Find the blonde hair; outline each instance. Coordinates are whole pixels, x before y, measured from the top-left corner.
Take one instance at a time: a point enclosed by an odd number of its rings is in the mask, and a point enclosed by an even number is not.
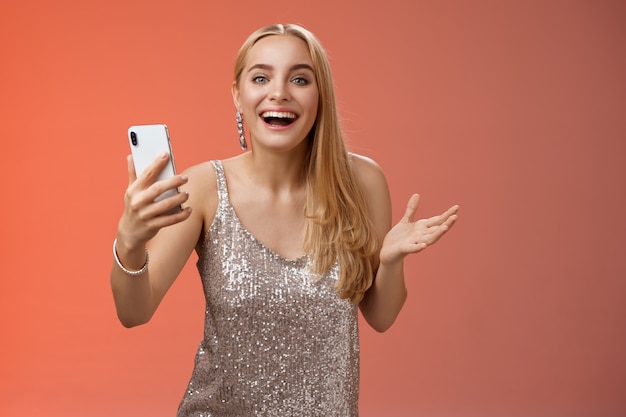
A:
[[[331,268],[337,260],[339,267],[339,278],[336,286],[337,294],[341,297],[357,305],[373,282],[373,270],[372,259],[377,249],[377,241],[372,222],[369,218],[364,195],[351,168],[340,125],[330,67],[326,52],[313,34],[301,26],[290,24],[275,24],[258,29],[245,41],[237,56],[234,75],[237,85],[245,66],[248,52],[256,42],[265,37],[275,35],[295,36],[307,44],[312,60],[319,93],[318,111],[315,123],[310,133],[306,164],[307,192],[305,213],[307,220],[305,236],[305,249],[314,259],[314,272],[322,274]]]

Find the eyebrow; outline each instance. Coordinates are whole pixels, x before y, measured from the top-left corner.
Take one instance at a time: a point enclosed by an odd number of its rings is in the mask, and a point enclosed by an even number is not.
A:
[[[296,64],[291,67],[290,70],[291,71],[302,69],[307,69],[311,71],[311,72],[315,72],[314,71],[311,65],[302,63],[304,64]],[[251,66],[248,70],[248,72],[253,70],[255,69],[272,70],[273,66],[266,64],[256,64]]]

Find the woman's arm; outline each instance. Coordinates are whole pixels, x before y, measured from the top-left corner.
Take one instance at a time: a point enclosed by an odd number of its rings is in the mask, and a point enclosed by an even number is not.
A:
[[[133,271],[141,269],[146,261],[146,246],[150,240],[148,270],[139,276],[129,276],[113,261],[110,278],[117,314],[122,324],[127,327],[139,325],[149,321],[165,294],[179,274],[197,243],[203,226],[203,211],[199,200],[202,193],[200,186],[203,182],[197,180],[197,169],[193,168],[181,175],[152,184],[161,168],[165,165],[167,158],[157,160],[140,176],[136,177],[130,156],[128,161],[129,185],[125,194],[125,208],[119,222],[115,250],[120,261],[125,268]],[[179,186],[182,193],[154,204],[153,200],[165,190]],[[175,206],[184,203],[185,207],[180,213],[164,216],[159,215]]]
[[[365,319],[371,327],[380,332],[386,331],[394,322],[403,306],[407,295],[404,277],[404,259],[408,254],[416,253],[433,244],[453,225],[457,218],[458,206],[453,206],[440,216],[414,221],[420,197],[415,193],[409,200],[405,214],[400,222],[391,229],[391,203],[386,179],[381,169],[373,161],[360,157],[354,158],[357,175],[364,189],[369,211],[377,233],[380,250],[374,260],[375,280],[360,304],[360,309]]]

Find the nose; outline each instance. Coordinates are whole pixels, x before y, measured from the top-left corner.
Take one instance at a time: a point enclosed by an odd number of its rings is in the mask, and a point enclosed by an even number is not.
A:
[[[271,85],[271,87],[269,92],[269,96],[270,100],[279,101],[289,100],[290,96],[288,83],[281,81],[274,81]]]

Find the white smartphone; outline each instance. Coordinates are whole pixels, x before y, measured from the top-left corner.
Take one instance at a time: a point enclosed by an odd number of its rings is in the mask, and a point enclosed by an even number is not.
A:
[[[159,174],[156,181],[162,180],[176,175],[174,160],[171,143],[168,130],[166,124],[154,124],[150,125],[137,125],[129,127],[128,132],[128,137],[136,173],[138,177],[158,156],[165,152],[169,153],[170,157],[168,163]],[[180,190],[176,189],[171,189],[158,196],[154,201],[159,201],[165,198],[175,195]],[[163,214],[170,214],[178,212],[183,209],[180,206]]]

